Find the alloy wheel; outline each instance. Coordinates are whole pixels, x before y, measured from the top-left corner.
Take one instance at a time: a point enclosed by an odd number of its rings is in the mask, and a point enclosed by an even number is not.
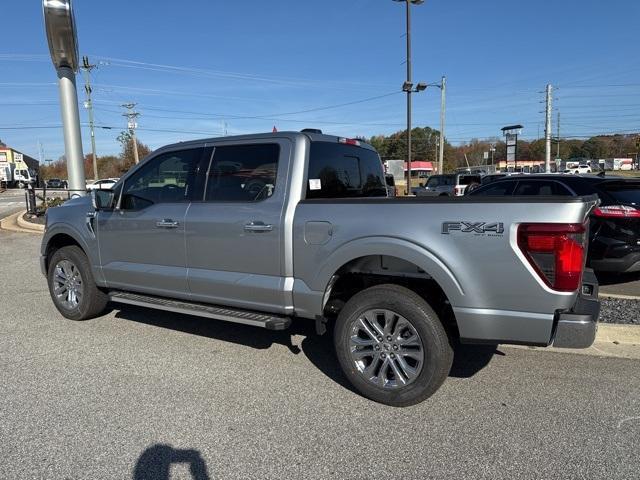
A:
[[[351,358],[358,372],[370,382],[379,387],[387,389],[401,388],[413,382],[419,375],[422,369],[424,361],[424,348],[422,340],[412,323],[400,314],[387,309],[374,309],[365,311],[352,322],[349,346]]]
[[[64,309],[71,310],[77,308],[83,298],[84,288],[81,273],[75,264],[69,260],[62,260],[55,265],[53,277],[53,291],[58,301]]]

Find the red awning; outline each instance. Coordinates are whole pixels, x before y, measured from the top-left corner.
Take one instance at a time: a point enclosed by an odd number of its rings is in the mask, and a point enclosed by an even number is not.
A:
[[[429,161],[412,161],[411,164],[411,171],[418,170],[434,171],[433,165],[433,163]],[[406,170],[406,162],[405,162],[403,168],[405,172]]]

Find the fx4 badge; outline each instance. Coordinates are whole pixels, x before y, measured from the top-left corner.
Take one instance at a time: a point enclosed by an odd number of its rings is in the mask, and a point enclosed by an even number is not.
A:
[[[442,227],[442,234],[449,234],[454,231],[459,231],[463,233],[471,233],[477,235],[489,234],[489,236],[501,236],[504,232],[504,224],[501,222],[486,223],[488,222],[468,222],[460,221],[458,222],[443,222]]]

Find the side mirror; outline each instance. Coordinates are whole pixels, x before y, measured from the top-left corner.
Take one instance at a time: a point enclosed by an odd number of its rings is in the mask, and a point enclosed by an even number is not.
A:
[[[113,205],[114,194],[113,190],[107,190],[95,189],[90,192],[93,207],[95,211],[111,209]]]

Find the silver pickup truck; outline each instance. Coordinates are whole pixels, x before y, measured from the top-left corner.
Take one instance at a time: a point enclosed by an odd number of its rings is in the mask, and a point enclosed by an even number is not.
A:
[[[593,343],[599,310],[595,277],[584,269],[589,212],[597,202],[596,198],[532,197],[388,198],[381,161],[374,148],[357,140],[306,132],[280,132],[177,143],[157,150],[120,179],[112,190],[97,190],[48,211],[40,261],[56,308],[68,319],[82,320],[101,315],[109,301],[218,319],[277,330],[286,329],[292,321],[313,321],[319,334],[332,330],[337,358],[347,378],[365,397],[394,406],[412,405],[426,399],[442,385],[451,368],[455,342],[502,343],[583,348]]]

